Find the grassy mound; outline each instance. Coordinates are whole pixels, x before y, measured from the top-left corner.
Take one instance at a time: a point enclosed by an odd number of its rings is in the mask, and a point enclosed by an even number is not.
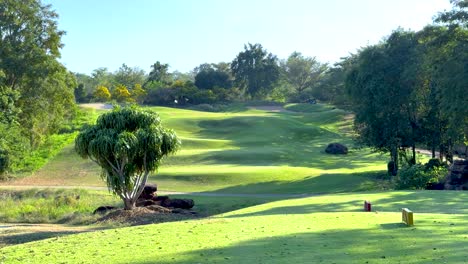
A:
[[[293,261],[299,263],[463,263],[468,261],[468,254],[461,249],[465,247],[468,237],[468,207],[462,202],[467,200],[468,194],[464,192],[440,192],[423,191],[413,192],[362,193],[345,195],[331,195],[278,201],[247,208],[205,219],[124,228],[73,235],[4,248],[0,250],[3,263],[94,263],[104,260],[110,263],[286,263]],[[400,207],[408,207],[415,212],[415,226],[407,227],[401,224]],[[371,200],[377,212],[361,212],[363,199]]]

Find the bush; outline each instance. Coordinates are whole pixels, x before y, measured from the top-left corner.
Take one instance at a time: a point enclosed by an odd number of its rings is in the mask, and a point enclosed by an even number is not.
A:
[[[426,189],[432,186],[440,183],[444,178],[447,173],[447,169],[444,167],[433,167],[429,169],[426,169],[427,165],[416,164],[412,166],[406,166],[399,170],[397,181],[396,185],[398,189]]]
[[[431,159],[425,164],[425,168],[426,170],[430,170],[434,168],[441,167],[445,166],[445,165],[440,159],[436,158],[432,159]]]

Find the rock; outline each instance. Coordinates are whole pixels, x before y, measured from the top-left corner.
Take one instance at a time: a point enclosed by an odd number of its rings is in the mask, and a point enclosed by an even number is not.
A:
[[[102,206],[98,207],[95,211],[94,209],[93,214],[98,214],[96,213],[102,214],[107,212],[108,211],[116,209],[116,207],[112,206]]]
[[[155,184],[146,184],[142,192],[138,198],[139,199],[144,199],[148,200],[153,199],[153,197],[157,196],[156,193],[157,189],[157,185]]]
[[[144,207],[152,205],[155,205],[159,202],[155,201],[154,201],[150,199],[146,200],[147,199],[138,199],[135,204],[136,207]]]
[[[445,185],[445,189],[448,190],[467,190],[468,188],[468,160],[454,160],[453,164],[451,165],[449,169],[449,173],[446,178]]]
[[[193,207],[194,205],[194,201],[191,199],[167,199],[163,201],[162,201],[161,205],[165,207],[169,207],[185,209],[189,209]]]
[[[167,199],[169,199],[169,197],[167,196],[156,196],[158,197],[153,197],[152,200],[154,201],[158,201],[162,202]]]
[[[148,194],[154,194],[157,190],[157,185],[155,184],[146,184],[144,188],[143,193]]]
[[[326,153],[331,154],[347,154],[348,152],[348,148],[345,146],[339,143],[330,143],[325,150]]]

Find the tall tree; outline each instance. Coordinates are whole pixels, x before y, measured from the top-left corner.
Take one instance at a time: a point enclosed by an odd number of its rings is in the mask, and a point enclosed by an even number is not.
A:
[[[134,108],[116,108],[111,112],[103,114],[98,119],[96,124],[80,132],[75,141],[75,149],[81,157],[90,159],[99,165],[102,169],[102,177],[106,182],[109,188],[122,199],[126,210],[134,209],[137,198],[142,192],[150,172],[155,171],[159,166],[162,158],[176,151],[181,143],[174,132],[163,127],[157,114],[149,111],[144,111]]]
[[[323,64],[317,61],[315,58],[303,56],[300,52],[293,52],[287,59],[281,63],[282,72],[290,85],[292,85],[297,93],[301,93],[305,90],[314,86],[317,86],[320,79],[324,77],[324,74],[328,68],[327,64]]]
[[[392,164],[390,170],[393,174],[398,170],[399,150],[410,146],[414,149],[415,143],[415,130],[413,130],[414,114],[414,87],[408,80],[408,65],[412,65],[412,60],[414,53],[414,48],[417,42],[413,32],[406,32],[399,30],[393,33],[386,41],[377,45],[367,47],[360,51],[352,69],[348,74],[346,84],[356,114],[355,123],[355,128],[362,143],[377,150],[390,153]]]
[[[144,83],[146,76],[145,77],[145,72],[141,69],[134,67],[133,68],[128,66],[124,63],[113,75],[113,83],[116,87],[120,85],[122,85],[128,88],[128,89],[132,89],[136,84],[140,84]]]
[[[57,29],[57,14],[47,5],[42,5],[40,1],[34,0],[17,1],[11,0],[0,1],[0,69],[3,73],[4,77],[1,84],[19,92],[20,96],[16,106],[21,109],[20,122],[24,134],[30,139],[31,147],[36,147],[43,137],[57,130],[58,125],[66,118],[73,114],[74,108],[73,90],[76,86],[74,78],[57,60],[60,55],[59,51],[62,46],[61,39],[64,32]]]
[[[216,87],[219,88],[232,88],[232,82],[229,70],[229,68],[222,67],[226,64],[222,64],[219,68],[217,64],[203,64],[194,69],[195,77],[195,85],[200,89],[206,89],[211,90]]]
[[[162,64],[161,62],[157,61],[151,66],[151,70],[146,80],[143,85],[144,89],[149,84],[153,82],[168,83],[170,80],[171,74],[170,76],[169,69],[169,65],[167,64]]]
[[[261,99],[266,97],[271,92],[274,85],[278,80],[279,76],[279,69],[277,57],[272,54],[267,52],[260,44],[250,44],[244,45],[244,51],[240,52],[231,64],[231,69],[235,80],[235,84],[242,89],[253,98]]]

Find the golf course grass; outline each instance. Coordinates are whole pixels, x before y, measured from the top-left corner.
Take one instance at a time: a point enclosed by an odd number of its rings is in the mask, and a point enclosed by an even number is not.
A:
[[[0,263],[275,263],[468,263],[468,229],[468,193],[453,191],[382,191],[391,186],[385,175],[387,157],[356,146],[352,140],[352,115],[328,105],[292,104],[279,108],[267,108],[232,107],[229,112],[208,112],[160,107],[148,108],[159,113],[165,126],[174,129],[184,143],[180,152],[164,160],[159,170],[150,176],[149,182],[157,183],[159,190],[203,193],[180,197],[194,199],[198,216],[193,219],[182,218],[155,224],[107,229],[91,227],[81,230],[59,228],[56,232],[41,231],[34,234],[6,236],[8,240],[0,250]],[[30,175],[8,183],[12,185],[105,186],[98,176],[100,169],[90,161],[77,157],[72,144],[67,146],[42,168]],[[57,203],[55,198],[74,191],[47,191],[51,199],[37,202],[37,191],[33,191],[32,199],[15,200],[17,196],[27,197],[17,190],[15,195],[4,202],[5,212],[2,219],[29,219],[15,209],[16,202],[25,208]],[[94,194],[104,195],[99,191],[82,192],[78,204],[84,211],[89,212],[98,204],[92,203]],[[324,152],[325,147],[331,142],[341,142],[349,147],[348,155],[329,155]],[[408,208],[414,212],[414,226],[406,226],[401,221],[401,208]],[[363,212],[364,200],[372,202],[372,212]],[[73,203],[63,207],[63,212],[73,211]],[[47,221],[61,220],[63,213]],[[10,196],[13,191],[4,191]]]
[[[182,149],[175,155],[164,160],[158,172],[150,176],[149,182],[157,183],[160,190],[200,192],[247,193],[283,193],[287,194],[320,193],[373,190],[378,187],[379,171],[385,170],[387,157],[374,153],[367,149],[359,149],[354,146],[350,136],[352,120],[347,118],[348,114],[344,111],[325,105],[286,105],[288,111],[278,112],[245,108],[234,109],[230,112],[207,112],[161,107],[149,108],[160,114],[163,124],[168,127],[174,129],[182,141]],[[10,183],[24,185],[38,185],[104,186],[99,176],[99,167],[88,160],[83,160],[74,152],[73,145],[69,145],[41,169],[29,176]],[[323,151],[330,142],[341,142],[350,148],[348,155],[329,155]],[[293,112],[296,108],[302,112]]]
[[[250,207],[204,219],[113,229],[54,238],[0,249],[1,259],[4,263],[207,263],[418,263],[467,263],[468,254],[464,249],[468,243],[468,209],[463,202],[468,199],[468,192],[456,192],[418,191],[416,192],[397,192],[340,194],[283,200]],[[401,223],[400,207],[408,207],[414,211],[415,226],[408,227]],[[374,212],[362,212],[363,199],[371,200],[374,205]]]

